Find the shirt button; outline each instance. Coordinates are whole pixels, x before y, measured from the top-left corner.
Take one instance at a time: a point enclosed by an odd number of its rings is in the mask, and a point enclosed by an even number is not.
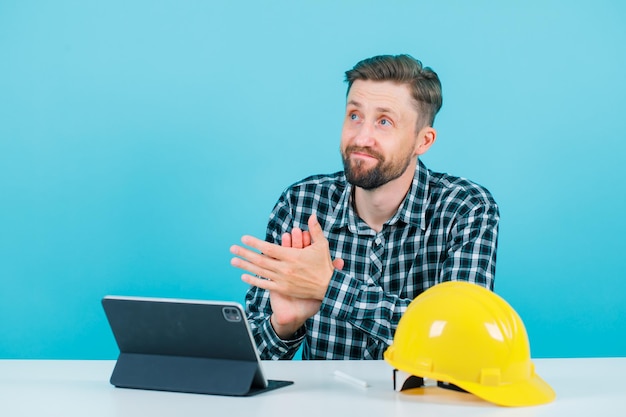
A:
[[[380,238],[376,238],[375,240],[375,244],[378,245],[382,244],[381,243],[381,239]]]

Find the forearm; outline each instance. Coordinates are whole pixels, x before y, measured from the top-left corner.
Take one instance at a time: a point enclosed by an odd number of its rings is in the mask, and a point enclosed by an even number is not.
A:
[[[284,340],[280,338],[274,329],[271,323],[271,317],[272,313],[269,304],[269,294],[265,291],[254,287],[250,289],[246,295],[246,306],[247,318],[261,359],[269,359],[273,360],[282,359],[292,359],[296,353],[304,339],[304,335],[303,328],[297,329],[291,337]]]
[[[394,333],[400,318],[412,300],[411,298],[403,298],[397,295],[386,292],[379,286],[372,283],[368,284],[355,279],[348,274],[340,271],[335,271],[332,278],[325,298],[321,307],[321,314],[335,319],[339,321],[347,321],[371,337],[387,345],[392,343]]]

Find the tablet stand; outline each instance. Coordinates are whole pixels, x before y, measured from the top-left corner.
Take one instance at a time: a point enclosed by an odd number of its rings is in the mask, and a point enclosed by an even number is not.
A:
[[[123,388],[134,388],[165,391],[234,396],[248,396],[253,395],[292,384],[292,381],[271,381],[264,387],[263,378],[257,361],[247,361],[191,357],[127,353],[121,353],[116,364],[110,380],[111,384]]]

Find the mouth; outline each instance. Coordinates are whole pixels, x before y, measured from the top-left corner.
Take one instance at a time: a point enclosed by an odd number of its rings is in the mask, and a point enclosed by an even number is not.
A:
[[[354,159],[367,160],[376,160],[378,159],[374,156],[370,154],[361,152],[353,152],[349,154],[350,158]]]
[[[382,159],[380,155],[379,155],[374,152],[363,149],[352,148],[347,150],[347,154],[350,159],[363,160],[377,160],[377,161]]]

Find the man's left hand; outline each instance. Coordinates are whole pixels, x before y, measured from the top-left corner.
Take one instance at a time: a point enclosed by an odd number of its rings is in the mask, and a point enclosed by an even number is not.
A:
[[[323,300],[335,267],[331,259],[328,242],[315,215],[311,215],[308,222],[310,236],[312,242],[310,246],[301,249],[276,245],[247,235],[242,237],[242,243],[253,250],[237,245],[231,246],[231,251],[236,257],[231,260],[231,265],[251,273],[242,275],[242,280],[251,285],[267,290],[298,298]]]

